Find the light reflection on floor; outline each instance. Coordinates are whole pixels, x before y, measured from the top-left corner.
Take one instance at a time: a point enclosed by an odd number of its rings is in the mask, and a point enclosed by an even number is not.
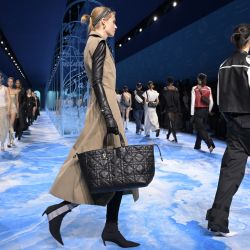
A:
[[[147,143],[156,143],[160,146],[165,162],[161,162],[157,149],[155,150],[156,164],[156,175],[150,186],[140,190],[140,200],[134,204],[130,195],[123,198],[120,217],[120,228],[126,237],[132,240],[136,240],[142,244],[137,249],[147,250],[160,249],[200,249],[250,249],[249,243],[250,231],[249,225],[250,219],[250,203],[249,190],[250,186],[249,169],[249,163],[244,181],[235,198],[231,210],[230,229],[239,232],[238,236],[226,239],[213,237],[207,232],[206,227],[205,215],[206,211],[211,205],[216,189],[221,158],[225,147],[224,142],[216,141],[216,148],[213,154],[209,154],[204,144],[201,152],[193,151],[194,136],[180,133],[178,135],[179,144],[174,144],[166,140],[166,132],[162,131],[159,138],[155,138],[154,133],[149,139],[135,134],[135,124],[129,123],[129,129],[126,133],[130,144]],[[46,114],[43,114],[26,135],[21,142],[17,142],[17,147],[0,154],[0,250],[39,249],[61,249],[62,247],[53,240],[49,233],[46,218],[41,216],[44,209],[58,200],[47,193],[75,138],[63,138],[59,136]],[[121,249],[113,244],[103,247],[100,237],[105,217],[105,208],[89,206],[80,206],[65,217],[61,230],[65,245],[63,249]]]

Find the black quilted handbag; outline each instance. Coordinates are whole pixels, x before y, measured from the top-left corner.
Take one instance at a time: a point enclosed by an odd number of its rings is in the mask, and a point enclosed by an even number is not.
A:
[[[123,138],[120,133],[121,148],[107,148],[107,135],[104,139],[104,149],[94,150],[77,154],[79,160],[82,177],[86,182],[91,193],[97,193],[121,191],[130,190],[136,188],[146,187],[152,180],[154,176],[155,170],[154,149],[154,145],[133,145],[125,146]],[[161,151],[160,153],[161,158],[162,160]]]

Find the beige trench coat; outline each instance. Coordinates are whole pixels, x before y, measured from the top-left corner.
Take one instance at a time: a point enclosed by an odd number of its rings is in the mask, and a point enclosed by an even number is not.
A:
[[[81,174],[79,164],[77,157],[74,158],[74,154],[103,148],[103,139],[106,134],[106,124],[97,102],[95,94],[92,87],[91,88],[84,128],[71,150],[58,175],[50,191],[51,194],[57,197],[70,202],[78,204],[83,204],[106,205],[114,195],[114,193],[91,194],[89,191],[85,181],[81,178]],[[117,123],[119,130],[123,137],[126,144],[127,142],[125,135],[121,116],[116,97],[115,87],[116,83],[116,70],[114,60],[108,47],[106,44],[106,54],[103,71],[103,84],[107,99],[113,115]],[[84,52],[84,61],[86,72],[91,86],[92,84],[92,56],[98,44],[103,38],[96,32],[91,31]],[[119,147],[120,143],[119,136],[112,135],[109,144]],[[136,201],[139,197],[139,193],[137,189],[132,191],[133,196]]]

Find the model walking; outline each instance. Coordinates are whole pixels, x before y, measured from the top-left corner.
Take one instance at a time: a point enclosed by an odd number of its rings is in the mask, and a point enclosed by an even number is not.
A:
[[[13,77],[9,77],[7,81],[9,95],[10,97],[10,105],[9,124],[9,142],[7,146],[10,147],[14,146],[14,123],[17,117],[18,109],[18,90],[16,89],[14,89],[14,79]]]
[[[206,85],[207,81],[207,75],[203,73],[199,73],[197,77],[198,84],[192,88],[191,97],[191,116],[194,116],[194,122],[197,133],[196,140],[194,148],[195,149],[199,150],[201,147],[201,141],[204,140],[210,152],[211,153],[215,147],[214,143],[211,137],[209,137],[208,133],[206,130],[206,125],[209,111],[210,112],[211,112],[213,105],[213,100],[211,88]]]
[[[160,129],[159,125],[158,116],[156,110],[156,108],[159,102],[159,94],[158,92],[154,90],[154,85],[152,81],[149,81],[148,84],[148,90],[143,93],[143,97],[145,98],[145,103],[144,107],[145,111],[144,120],[144,126],[146,138],[150,136],[150,131],[156,132],[156,137],[158,137],[160,133]]]
[[[0,135],[1,151],[4,151],[5,149],[4,145],[8,134],[9,126],[9,116],[8,118],[10,111],[10,98],[8,88],[3,85],[3,77],[1,72],[0,74]]]
[[[250,73],[250,58],[248,54],[250,49],[250,24],[242,24],[235,28],[233,35],[232,33],[231,41],[236,45],[236,52],[226,60],[219,68],[218,81],[218,94],[217,99],[219,108],[226,120],[227,124],[227,147],[222,159],[220,175],[217,190],[212,208],[207,211],[208,229],[216,233],[217,235],[230,236],[234,235],[234,233],[230,233],[228,226],[229,222],[228,220],[231,203],[234,195],[238,189],[244,176],[248,157],[250,154],[250,81],[249,77]]]
[[[115,12],[108,8],[104,7],[95,7],[90,16],[85,14],[82,18],[83,23],[89,20],[89,37],[84,52],[84,61],[85,67],[91,86],[91,93],[85,120],[85,126],[83,130],[60,171],[51,190],[51,194],[64,200],[62,203],[50,206],[45,211],[48,217],[50,232],[54,238],[63,244],[60,232],[61,223],[65,215],[69,212],[76,206],[80,204],[86,204],[107,206],[106,223],[102,233],[102,242],[111,241],[125,248],[138,246],[139,244],[125,239],[118,229],[118,219],[120,204],[123,196],[123,192],[94,194],[90,193],[84,180],[81,175],[78,159],[74,156],[79,153],[103,148],[103,138],[108,133],[113,134],[110,139],[110,145],[117,147],[121,146],[118,134],[120,133],[126,142],[123,125],[116,97],[115,87],[116,83],[116,70],[114,60],[112,54],[107,45],[106,38],[113,37],[117,28],[115,16]],[[134,190],[129,193],[133,193],[134,199],[138,199],[138,190]]]

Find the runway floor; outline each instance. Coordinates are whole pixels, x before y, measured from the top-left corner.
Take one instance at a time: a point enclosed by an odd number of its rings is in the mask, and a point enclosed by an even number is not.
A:
[[[142,243],[138,250],[175,249],[199,250],[203,249],[212,250],[222,250],[226,249],[243,250],[250,249],[250,173],[249,162],[245,178],[233,201],[230,218],[230,230],[238,232],[237,236],[231,238],[213,237],[206,229],[205,213],[212,204],[217,185],[221,160],[225,147],[225,142],[215,140],[216,148],[211,155],[203,144],[202,151],[194,151],[193,146],[195,139],[193,135],[178,133],[178,145],[165,140],[166,132],[162,131],[158,139],[154,134],[149,138],[135,134],[135,124],[129,123],[129,129],[126,133],[130,144],[151,143],[156,143],[160,146],[164,159],[162,163],[157,150],[155,150],[156,164],[156,175],[149,187],[140,190],[140,199],[135,204],[131,196],[123,197],[120,215],[120,230],[127,238]],[[0,153],[0,250],[39,249],[81,249],[86,250],[121,249],[113,244],[103,245],[100,236],[105,220],[105,208],[101,207],[83,205],[76,208],[64,218],[61,231],[65,246],[61,246],[49,235],[47,218],[41,216],[45,208],[59,200],[48,193],[54,179],[76,138],[62,138],[58,133],[46,114],[42,111],[42,114],[15,148]]]

